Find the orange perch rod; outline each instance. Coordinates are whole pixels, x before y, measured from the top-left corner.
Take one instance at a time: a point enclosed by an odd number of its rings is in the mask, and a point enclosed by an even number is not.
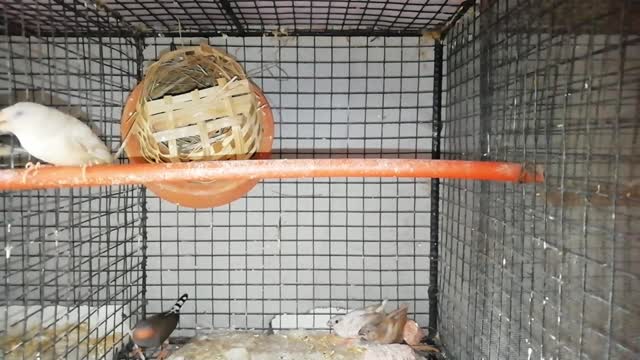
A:
[[[40,166],[39,168],[0,170],[0,190],[26,190],[111,185],[139,184],[159,182],[227,180],[247,178],[257,179],[329,177],[375,177],[408,178],[436,178],[482,180],[527,183],[544,181],[541,169],[514,163],[448,160],[398,159],[349,159],[295,159],[216,161],[156,164],[138,164],[100,165],[83,168],[77,167]]]

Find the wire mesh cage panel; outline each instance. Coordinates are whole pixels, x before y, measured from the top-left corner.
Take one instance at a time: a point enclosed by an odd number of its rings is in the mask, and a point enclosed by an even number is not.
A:
[[[637,2],[623,1],[494,1],[481,4],[454,27],[447,40],[447,115],[442,140],[445,157],[534,162],[545,166],[546,183],[530,187],[459,181],[444,181],[441,200],[440,321],[441,336],[451,354],[457,358],[552,358],[629,359],[638,357],[639,305],[638,181],[638,108],[640,39],[634,17],[638,12]]]
[[[168,310],[179,295],[190,294],[170,342],[182,343],[210,328],[272,330],[308,328],[308,312],[317,308],[356,308],[389,299],[389,308],[407,303],[412,318],[429,331],[429,338],[451,359],[634,359],[640,357],[639,233],[640,205],[638,122],[640,39],[636,16],[640,11],[637,1],[517,0],[469,1],[263,1],[31,0],[0,3],[0,107],[26,100],[57,108],[89,124],[114,154],[121,147],[120,126],[124,103],[151,64],[168,51],[204,43],[226,51],[239,62],[269,101],[275,125],[272,159],[359,158],[437,158],[528,163],[545,168],[545,182],[536,185],[436,179],[324,178],[263,180],[245,196],[224,206],[196,210],[166,202],[140,185],[2,192],[0,290],[0,353],[7,359],[110,359],[129,343],[129,331],[140,318]],[[0,172],[36,163],[13,135],[0,135]]]
[[[114,0],[108,2],[108,6],[121,15],[124,20],[150,32],[176,34],[180,32],[199,35],[220,32],[248,35],[283,30],[293,34],[314,33],[325,36],[328,31],[336,31],[345,34],[349,32],[370,35],[374,33],[419,33],[425,29],[438,27],[448,21],[463,1],[459,0],[400,1],[388,0],[358,1],[258,1],[253,0],[241,1],[182,1]]]
[[[143,303],[143,218],[144,188],[130,186],[107,187],[67,190],[48,190],[21,192],[3,192],[0,218],[2,254],[0,297],[0,352],[5,359],[61,359],[104,358],[123,343],[123,335],[128,331],[130,318],[139,316]],[[31,101],[58,108],[90,124],[109,146],[118,147],[120,140],[118,134],[120,110],[127,93],[136,80],[137,67],[135,41],[123,37],[71,37],[47,32],[46,25],[63,26],[78,32],[92,28],[107,31],[116,27],[115,22],[93,8],[86,13],[37,7],[38,19],[28,16],[29,4],[3,3],[0,8],[0,106],[4,107],[19,101]],[[22,150],[16,138],[2,135],[2,169],[24,167],[32,158]],[[25,12],[27,16],[15,16],[16,12]]]

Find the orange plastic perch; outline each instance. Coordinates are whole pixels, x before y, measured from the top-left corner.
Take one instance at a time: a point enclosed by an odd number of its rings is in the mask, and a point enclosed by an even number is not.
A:
[[[432,178],[464,179],[527,183],[544,181],[541,169],[513,163],[474,161],[406,159],[348,159],[296,159],[217,161],[182,163],[102,165],[86,167],[68,167],[46,166],[28,169],[13,169],[0,171],[0,190],[25,190],[107,185],[139,184],[159,182],[229,180],[246,178],[255,179],[330,177],[375,177]]]

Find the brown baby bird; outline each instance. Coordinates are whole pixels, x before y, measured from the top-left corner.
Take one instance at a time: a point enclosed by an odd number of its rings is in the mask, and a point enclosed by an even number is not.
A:
[[[404,304],[397,309],[385,315],[381,316],[372,317],[370,322],[369,322],[360,329],[359,336],[363,339],[370,342],[381,344],[402,343],[404,328],[407,321],[408,306]]]
[[[151,316],[145,319],[140,320],[133,329],[132,338],[135,345],[143,349],[161,346],[162,347],[160,355],[158,355],[157,359],[163,359],[166,352],[164,348],[169,337],[176,328],[178,323],[181,308],[188,298],[188,294],[183,294],[172,307],[169,311]]]

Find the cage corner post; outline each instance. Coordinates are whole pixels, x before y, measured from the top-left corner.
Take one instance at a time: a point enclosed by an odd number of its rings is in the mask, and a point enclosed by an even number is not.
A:
[[[144,185],[138,185],[138,205],[139,203],[141,213],[139,227],[138,227],[141,238],[142,246],[141,245],[142,257],[141,268],[142,274],[141,284],[142,286],[140,304],[141,304],[141,317],[146,319],[147,313],[147,280],[148,274],[147,270],[148,260],[147,250],[148,238],[147,223],[148,217],[147,190]],[[136,80],[139,84],[142,81],[144,73],[144,58],[145,38],[143,33],[139,32],[134,35],[136,58]]]
[[[493,155],[491,151],[491,126],[493,115],[493,99],[494,93],[492,57],[491,52],[494,48],[494,39],[492,31],[492,17],[493,13],[490,9],[491,0],[482,0],[479,4],[480,10],[483,14],[475,24],[478,37],[479,47],[473,55],[478,57],[480,71],[479,76],[479,111],[478,125],[480,131],[478,141],[478,148],[473,150],[477,151],[479,159],[485,161],[491,161]],[[487,236],[489,232],[491,208],[491,184],[485,180],[478,184],[479,192],[477,198],[478,210],[473,212],[477,222],[477,230],[470,240],[474,242],[473,247],[481,254],[488,254],[490,244]],[[485,310],[489,305],[486,295],[475,298],[476,312]],[[485,275],[476,279],[474,286],[486,292],[490,282]],[[478,269],[487,269],[489,265],[489,258],[480,256],[477,262]],[[473,334],[474,340],[477,334]]]
[[[136,55],[136,78],[138,82],[142,81],[144,73],[144,58],[145,38],[143,34],[139,32],[134,35]]]
[[[431,178],[430,201],[430,243],[429,266],[429,286],[428,291],[429,313],[429,338],[432,339],[438,334],[438,298],[439,294],[438,287],[439,247],[440,185],[440,178]],[[440,144],[442,128],[442,89],[443,67],[443,43],[439,40],[435,40],[434,51],[433,111],[432,157],[436,160],[441,158],[441,144]]]
[[[234,11],[231,3],[227,0],[220,0],[220,4],[224,12],[234,26],[238,36],[242,36],[245,35],[245,30],[241,23],[239,18]]]
[[[147,228],[148,212],[146,187],[140,185],[138,195],[138,201],[140,208],[141,214],[139,226],[138,228],[140,233],[141,241],[142,260],[141,265],[142,277],[141,281],[142,283],[141,298],[140,302],[142,305],[142,316],[143,318],[147,316],[147,279],[148,275],[147,270],[148,261],[147,248],[148,235]]]

